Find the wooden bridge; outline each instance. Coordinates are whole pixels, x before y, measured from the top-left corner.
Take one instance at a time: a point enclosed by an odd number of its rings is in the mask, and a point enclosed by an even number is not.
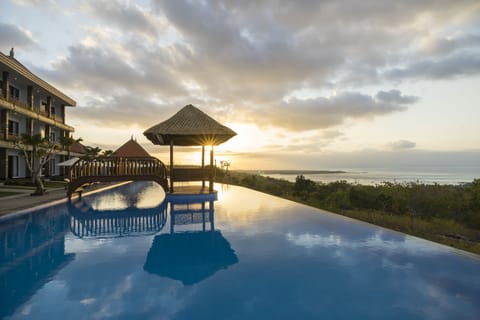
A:
[[[159,159],[152,157],[130,157],[126,158],[116,157],[97,157],[93,158],[81,158],[69,168],[69,181],[67,187],[67,196],[70,198],[74,193],[82,191],[84,186],[96,182],[136,181],[153,181],[162,186],[166,193],[169,191],[168,186],[168,171],[165,165]]]

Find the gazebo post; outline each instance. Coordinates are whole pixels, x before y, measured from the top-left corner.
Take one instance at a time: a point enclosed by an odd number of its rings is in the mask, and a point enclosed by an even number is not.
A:
[[[213,192],[213,165],[214,151],[214,147],[212,143],[210,153],[210,164],[209,181],[209,192]]]
[[[204,172],[205,166],[205,145],[202,145],[202,165],[201,163],[202,172]],[[205,188],[205,177],[203,173],[202,176],[202,188]]]
[[[174,139],[170,140],[170,193],[173,193],[174,191],[173,170],[174,172],[173,167],[174,163],[173,162],[173,140]]]

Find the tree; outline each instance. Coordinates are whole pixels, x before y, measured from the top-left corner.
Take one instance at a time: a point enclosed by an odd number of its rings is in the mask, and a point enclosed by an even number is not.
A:
[[[304,200],[308,198],[309,194],[314,191],[316,187],[316,183],[310,179],[306,179],[304,175],[303,174],[296,176],[296,180],[293,188],[294,190],[294,195],[298,196]]]
[[[67,149],[67,156],[70,160],[71,146],[74,144],[83,141],[83,139],[82,138],[74,139],[73,136],[70,135],[66,137],[62,137],[60,140],[60,143],[63,147]]]
[[[225,174],[228,175],[228,171],[229,167],[231,164],[230,162],[223,160],[221,161],[220,162],[221,168],[224,169],[225,167]]]
[[[34,195],[43,195],[45,192],[45,188],[41,177],[42,171],[45,165],[50,159],[56,147],[55,143],[50,141],[49,139],[38,134],[32,135],[24,133],[14,141],[14,144],[24,156],[28,168],[32,174],[32,182],[35,184],[36,188]],[[31,151],[31,155],[29,155],[29,151]],[[39,163],[35,163],[37,159]]]
[[[99,155],[102,150],[102,149],[98,147],[86,146],[85,149],[87,153],[87,155],[91,157],[95,157]]]
[[[112,150],[103,150],[102,155],[106,157],[112,156],[114,153],[114,151]]]

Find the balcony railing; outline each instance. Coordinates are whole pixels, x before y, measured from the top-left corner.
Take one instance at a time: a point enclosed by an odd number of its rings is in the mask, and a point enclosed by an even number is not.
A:
[[[44,110],[40,110],[35,108],[30,108],[29,104],[27,102],[20,100],[8,97],[9,98],[6,98],[1,95],[0,96],[0,101],[5,101],[10,103],[17,107],[19,107],[36,113],[46,117],[62,123],[64,122],[63,117],[62,115],[54,114],[48,114],[48,111]]]
[[[5,129],[0,129],[0,140],[7,141],[15,141],[17,139],[18,135],[10,133],[7,133],[7,135],[5,135]]]

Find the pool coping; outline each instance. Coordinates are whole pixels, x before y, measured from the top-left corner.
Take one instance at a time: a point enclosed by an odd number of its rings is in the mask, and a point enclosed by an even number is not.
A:
[[[30,213],[34,211],[42,209],[60,204],[65,203],[70,200],[66,196],[65,197],[36,205],[30,208],[24,209],[16,210],[12,212],[0,215],[0,223],[14,219]],[[82,193],[82,196],[86,196],[97,193],[105,191],[125,185],[131,183],[131,180],[126,182],[116,183],[112,185],[108,185],[88,191]],[[71,198],[79,197],[76,195]]]

